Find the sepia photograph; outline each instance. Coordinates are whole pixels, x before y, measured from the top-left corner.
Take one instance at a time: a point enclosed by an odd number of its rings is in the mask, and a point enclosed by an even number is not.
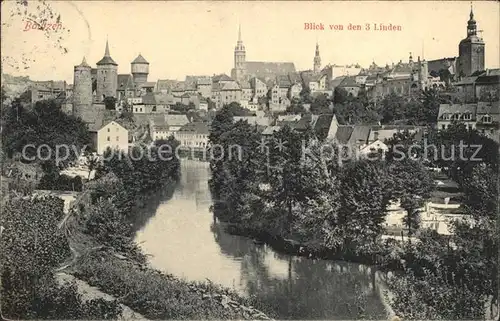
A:
[[[0,229],[0,313],[3,320],[499,320],[499,287],[500,1],[165,1],[5,0],[1,2]]]

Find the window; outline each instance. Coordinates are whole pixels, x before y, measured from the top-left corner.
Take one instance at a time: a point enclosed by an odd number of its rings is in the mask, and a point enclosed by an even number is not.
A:
[[[466,120],[471,120],[471,118],[472,118],[470,113],[467,113],[463,115],[463,119]]]
[[[119,141],[119,136],[116,136],[116,141]]]
[[[110,128],[108,128],[107,130],[108,134],[110,132]]]
[[[473,128],[473,127],[470,123],[468,126],[469,131],[470,130],[474,129]]]
[[[491,123],[492,121],[492,120],[491,116],[487,115],[483,116],[483,119],[482,119],[484,123]]]
[[[108,136],[107,139],[107,141],[110,141],[110,136]]]

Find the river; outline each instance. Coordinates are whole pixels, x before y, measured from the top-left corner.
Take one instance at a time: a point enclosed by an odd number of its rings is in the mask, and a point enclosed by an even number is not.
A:
[[[275,252],[267,245],[257,244],[249,238],[227,234],[213,219],[213,215],[209,210],[212,203],[208,186],[210,174],[208,163],[189,160],[183,160],[181,167],[181,180],[173,193],[158,200],[158,205],[137,232],[136,240],[141,244],[143,251],[151,255],[150,262],[153,267],[189,281],[210,281],[233,289],[242,295],[255,297],[267,307],[276,313],[280,319],[357,319],[363,316],[368,318],[383,319],[386,315],[373,269],[367,266],[337,261],[317,260],[280,254]]]

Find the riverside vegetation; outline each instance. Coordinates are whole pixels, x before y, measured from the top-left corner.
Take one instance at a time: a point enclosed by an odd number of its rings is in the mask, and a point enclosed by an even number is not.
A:
[[[134,241],[135,223],[142,220],[141,208],[149,201],[149,195],[163,191],[172,192],[179,177],[179,160],[174,157],[168,161],[150,161],[145,157],[127,157],[123,155],[105,161],[98,167],[95,179],[83,184],[81,193],[68,213],[63,213],[63,201],[57,198],[31,196],[29,189],[17,194],[17,185],[11,186],[12,190],[2,198],[2,214],[0,218],[2,250],[2,271],[1,296],[3,316],[13,319],[115,319],[120,317],[123,303],[149,319],[267,319],[267,315],[249,306],[254,302],[239,297],[228,290],[209,283],[190,283],[159,272],[148,266],[146,257]],[[5,125],[7,138],[2,146],[3,154],[9,162],[22,161],[16,156],[22,148],[21,142],[54,146],[58,144],[74,145],[80,148],[87,143],[87,139],[73,140],[78,133],[87,138],[82,120],[65,115],[56,104],[49,102],[38,103],[34,110],[25,110],[15,103],[2,111],[2,120]],[[75,283],[61,285],[57,282],[56,273],[63,270],[115,297],[113,301],[98,299],[86,301],[80,293]],[[172,138],[150,146],[136,145],[129,153],[148,155],[148,148],[154,156],[159,144],[169,144],[174,151],[178,143]],[[66,120],[62,123],[55,121],[40,121],[31,116],[43,105],[50,108],[51,118]],[[60,169],[66,165],[56,166],[54,159],[49,159],[43,168],[51,168],[44,174],[51,173],[57,176]],[[54,133],[40,140],[32,141],[37,137],[36,133]]]
[[[396,314],[406,319],[476,319],[485,317],[485,304],[489,302],[498,303],[498,235],[497,231],[498,185],[498,145],[475,131],[469,131],[463,125],[455,124],[445,131],[436,133],[431,130],[427,137],[429,141],[445,151],[446,157],[439,157],[426,165],[423,160],[408,158],[399,161],[390,151],[385,158],[372,156],[372,160],[357,159],[341,162],[320,156],[321,142],[312,129],[299,132],[285,126],[266,140],[267,151],[262,144],[259,129],[242,121],[234,122],[231,110],[228,105],[220,110],[213,121],[209,138],[211,144],[224,147],[215,149],[210,163],[212,177],[209,183],[214,202],[213,211],[218,219],[227,223],[229,232],[251,236],[266,242],[280,250],[299,255],[354,261],[374,265],[381,269],[398,271],[388,282],[388,287],[394,295],[389,302]],[[453,235],[446,236],[420,228],[420,209],[430,197],[434,187],[432,174],[425,165],[444,168],[452,179],[459,183],[465,195],[462,201],[468,218],[453,223]],[[390,201],[399,201],[406,214],[403,222],[408,239],[403,243],[393,240],[383,240],[384,229],[383,224]],[[483,147],[477,156],[482,162],[457,159],[460,140],[467,146],[479,144]],[[397,144],[404,146],[407,152],[410,145],[423,143],[407,132],[403,132],[388,141],[390,149]],[[470,158],[476,149],[467,147],[463,154]],[[307,143],[309,150],[303,158],[302,141]],[[234,145],[241,146],[241,158],[235,152]],[[448,156],[456,149],[455,159]]]

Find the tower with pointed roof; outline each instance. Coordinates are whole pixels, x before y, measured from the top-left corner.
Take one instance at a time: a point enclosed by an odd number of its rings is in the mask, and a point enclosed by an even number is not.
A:
[[[117,97],[117,68],[118,64],[111,58],[110,54],[108,41],[106,41],[106,45],[104,57],[97,63],[97,79],[96,98],[97,102],[102,102],[105,97]]]
[[[315,73],[319,73],[321,69],[321,61],[319,49],[319,45],[320,44],[316,43],[316,47],[315,54],[313,62],[313,70]]]
[[[91,66],[87,64],[85,56],[82,61],[78,66],[74,66],[74,83],[72,100],[73,104],[73,113],[76,117],[82,115],[83,109],[88,108],[92,105],[92,85]]]
[[[485,44],[482,38],[477,35],[477,25],[475,20],[472,5],[467,26],[467,37],[460,42],[459,47],[459,57],[458,62],[459,64],[457,70],[460,77],[469,76],[475,72],[484,70],[485,64]]]
[[[231,77],[236,80],[239,81],[243,80],[245,73],[246,50],[242,40],[241,33],[241,25],[239,25],[238,36],[238,40],[234,50],[234,67],[231,73]]]
[[[139,54],[131,63],[131,71],[135,85],[139,85],[144,83],[148,81],[147,80],[149,72],[149,62],[147,62],[145,58],[139,53]]]

